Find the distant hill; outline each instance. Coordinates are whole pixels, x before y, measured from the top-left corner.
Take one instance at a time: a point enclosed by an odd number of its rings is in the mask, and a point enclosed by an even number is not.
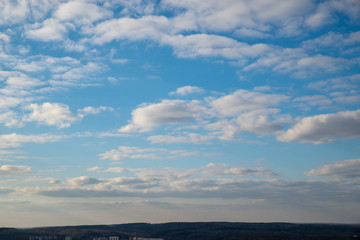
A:
[[[360,240],[360,225],[336,224],[304,224],[282,223],[243,223],[221,222],[196,222],[190,223],[186,222],[175,222],[173,223],[152,224],[144,223],[136,223],[113,225],[99,225],[48,227],[26,229],[4,228],[0,228],[0,240],[29,240],[31,236],[56,236],[58,240],[63,240],[67,236],[71,236],[73,240],[91,240],[96,237],[102,237],[117,236],[121,239],[128,239],[132,237],[162,238],[166,240],[221,240],[225,239],[232,240],[352,240],[356,239]]]

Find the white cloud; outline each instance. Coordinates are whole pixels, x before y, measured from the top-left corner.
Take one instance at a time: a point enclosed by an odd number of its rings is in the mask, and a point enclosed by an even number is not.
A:
[[[78,26],[85,26],[90,25],[94,22],[103,19],[112,17],[113,12],[92,3],[88,3],[85,1],[69,1],[58,6],[57,10],[52,14],[52,17],[45,20],[41,23],[36,23],[31,26],[31,29],[28,29],[25,33],[27,38],[46,42],[53,41],[61,41],[66,40],[69,30],[75,30],[74,23]],[[69,45],[69,40],[64,48],[78,51],[82,51],[84,46],[76,45]]]
[[[305,57],[300,59],[297,61],[297,66],[295,66],[299,69],[308,69],[313,70],[311,69],[321,70],[329,72],[335,72],[342,69],[346,66],[348,66],[352,65],[352,61],[342,58],[335,58],[327,56],[320,55],[316,55],[316,56]]]
[[[129,169],[118,167],[113,167],[106,169],[101,172],[112,173],[124,173],[132,171],[133,170]]]
[[[351,66],[355,66],[358,64],[356,60],[350,60],[346,58],[338,57],[333,57],[320,54],[314,55],[309,55],[304,49],[298,48],[288,48],[274,47],[272,50],[260,56],[253,62],[244,67],[245,72],[259,69],[270,68],[272,71],[287,74],[291,73],[295,77],[299,77],[304,78],[315,74],[316,73],[331,73],[343,70],[348,68]]]
[[[88,168],[87,171],[91,171],[89,172],[100,170],[100,167],[99,166],[95,166],[95,167]]]
[[[63,138],[63,136],[51,135],[46,134],[38,135],[22,135],[14,133],[10,134],[6,134],[0,135],[0,148],[18,147],[19,146],[23,143],[43,143],[54,142],[59,140]]]
[[[338,103],[345,104],[356,104],[360,102],[360,96],[359,92],[352,93],[346,92],[337,92],[335,98],[334,96],[333,101]]]
[[[337,203],[358,203],[357,198],[360,193],[358,189],[358,184],[344,184],[338,181],[321,181],[281,180],[273,179],[259,180],[222,178],[224,179],[215,179],[191,178],[193,175],[187,171],[179,171],[179,169],[171,169],[153,170],[149,169],[138,173],[136,178],[131,178],[123,177],[107,179],[94,179],[94,182],[103,181],[103,183],[93,184],[71,185],[71,187],[31,188],[16,190],[20,193],[24,194],[28,193],[57,198],[69,198],[73,197],[82,198],[96,197],[94,198],[115,197],[129,197],[164,198],[169,197],[177,199],[213,199],[214,201],[228,199],[255,199],[253,200],[264,199],[269,203],[276,203],[279,207],[290,202],[309,208],[309,199],[311,199],[311,205],[316,204],[322,205],[326,202]],[[236,176],[237,170],[235,174],[231,173],[226,176]]]
[[[360,74],[355,74],[353,75],[346,76],[335,78],[333,78],[328,80],[318,81],[312,82],[307,85],[308,88],[320,91],[327,91],[341,89],[353,89],[357,88],[357,85],[360,81]]]
[[[303,44],[304,47],[309,48],[313,50],[324,48],[342,48],[348,46],[354,45],[358,45],[360,42],[360,31],[356,31],[358,32],[353,32],[345,34],[337,32],[330,32],[317,38],[305,41]]]
[[[360,159],[353,159],[351,160],[347,160],[339,161],[329,164],[321,166],[316,169],[313,169],[307,172],[305,172],[305,175],[310,176],[322,176],[336,178],[345,178],[349,179],[360,178],[359,171],[360,173]]]
[[[72,113],[67,105],[56,103],[48,103],[48,102],[41,105],[35,104],[31,104],[25,107],[25,109],[31,111],[31,113],[23,117],[23,121],[28,122],[36,122],[40,124],[47,125],[55,125],[59,128],[70,127],[71,123],[77,121],[77,119]]]
[[[243,28],[238,29],[235,31],[235,35],[242,38],[243,37],[260,38],[270,38],[271,36],[271,34],[262,32],[262,31],[257,30],[245,27],[241,27]]]
[[[8,35],[4,33],[0,33],[0,44],[1,42],[5,43],[9,43],[10,41],[10,39],[9,35]],[[1,48],[1,44],[0,46]]]
[[[235,139],[235,134],[243,132],[248,132],[255,133],[261,135],[271,134],[275,134],[284,128],[283,123],[291,121],[291,117],[287,115],[280,115],[278,109],[265,109],[252,110],[243,112],[238,114],[237,117],[230,119],[223,119],[206,125],[205,129],[213,131],[218,131],[217,134],[222,134],[217,138],[224,140],[231,140]]]
[[[136,176],[141,179],[145,181],[150,183],[149,186],[151,187],[155,187],[155,189],[158,187],[163,188],[168,189],[169,185],[171,186],[176,180],[185,179],[190,176],[195,171],[192,169],[187,169],[189,170],[183,169],[170,168],[154,169],[148,169],[144,168],[142,169],[138,169],[136,172]],[[158,185],[158,186],[154,185],[154,183]]]
[[[67,183],[72,186],[76,186],[89,185],[98,184],[103,182],[103,181],[99,179],[93,178],[86,176],[81,176],[79,177],[71,178],[67,180]]]
[[[185,150],[174,150],[170,151],[171,154],[175,156],[187,157],[190,156],[195,156],[199,155],[199,152],[197,151],[190,152]]]
[[[98,44],[102,44],[116,40],[130,40],[134,41],[147,39],[150,40],[158,40],[165,31],[166,33],[166,29],[170,29],[171,27],[167,18],[163,16],[144,16],[137,19],[124,17],[126,18],[113,19],[99,23],[93,30],[94,38],[90,41]]]
[[[10,127],[22,127],[24,125],[21,121],[20,117],[18,117],[16,113],[12,111],[7,111],[5,112],[0,112],[0,123],[4,123],[5,126]]]
[[[24,62],[20,62],[20,60],[14,68],[15,69],[27,72],[38,72],[44,70],[44,65],[40,64],[37,62],[29,62],[31,63]]]
[[[21,22],[25,19],[29,12],[28,5],[28,1],[26,0],[20,0],[18,1],[1,1],[0,4],[0,25],[4,25]]]
[[[82,109],[78,109],[76,116],[72,113],[67,105],[58,103],[52,103],[46,102],[41,105],[35,104],[31,104],[24,107],[25,110],[31,111],[32,112],[24,116],[22,120],[25,122],[36,122],[43,125],[50,125],[48,126],[54,125],[59,128],[63,128],[68,127],[74,122],[79,121],[83,118],[88,115],[93,115],[98,114],[103,111],[113,111],[112,107],[99,106],[101,107],[91,107],[89,106]]]
[[[0,94],[0,109],[6,109],[17,106],[25,101],[24,100],[23,98],[22,98],[10,96],[5,96]],[[1,89],[0,91],[1,93]]]
[[[96,107],[97,108],[93,107],[87,106],[89,107],[82,108],[84,109],[79,109],[78,112],[77,116],[80,118],[83,118],[88,115],[94,115],[98,114],[103,111],[113,111],[113,108],[104,106]]]
[[[222,57],[227,59],[247,61],[248,58],[256,57],[265,53],[271,50],[271,46],[264,44],[258,44],[250,45],[246,43],[236,41],[236,40],[226,37],[217,35],[201,34],[197,34],[189,35],[185,36],[180,34],[181,35],[164,35],[161,40],[161,43],[172,46],[174,50],[175,55],[179,57],[185,58],[206,57]]]
[[[199,144],[204,144],[208,143],[215,138],[215,136],[211,136],[203,135],[195,133],[184,133],[181,135],[174,136],[168,135],[156,135],[148,137],[147,140],[151,141],[153,143],[180,143]]]
[[[25,182],[45,182],[45,184],[59,184],[60,182],[60,181],[52,177],[30,177],[25,180]]]
[[[113,13],[112,12],[97,5],[90,3],[79,1],[70,1],[60,5],[57,10],[53,16],[62,21],[73,21],[78,24],[83,25],[92,23],[101,19],[112,17]]]
[[[51,18],[46,20],[41,24],[37,23],[33,25],[33,28],[35,29],[29,30],[24,34],[30,39],[38,40],[47,42],[48,41],[57,41],[64,40],[66,35],[68,31],[67,26],[60,22],[56,19]]]
[[[13,24],[21,23],[26,21],[37,21],[41,20],[53,9],[57,7],[57,5],[63,0],[19,0],[15,1],[0,1],[0,25],[10,26]]]
[[[97,155],[103,160],[108,159],[114,161],[128,159],[134,159],[138,158],[147,159],[158,159],[163,157],[161,155],[167,150],[160,148],[142,148],[136,147],[120,146],[116,149],[113,149],[102,154]]]
[[[191,152],[184,150],[170,150],[163,148],[146,148],[134,147],[124,146],[119,146],[117,149],[113,149],[106,152],[98,155],[102,160],[108,159],[114,161],[128,159],[167,159],[179,157],[179,156],[184,157],[193,156],[198,154],[198,152]],[[103,172],[119,172],[130,171],[122,168],[109,168]]]
[[[265,1],[261,0],[257,0],[249,2],[244,0],[225,0],[220,2],[215,0],[212,0],[204,2],[200,0],[188,1],[165,0],[161,3],[170,9],[177,8],[184,9],[186,13],[184,15],[191,19],[194,25],[199,29],[205,29],[209,31],[232,31],[236,29],[246,28],[256,30],[267,33],[272,31],[271,25],[275,25],[279,28],[286,28],[285,26],[295,21],[299,21],[314,6],[312,2],[308,0],[302,1],[291,1],[291,2],[283,0],[280,1],[276,0]]]
[[[179,88],[175,90],[177,91],[170,92],[169,95],[176,95],[185,96],[191,94],[200,94],[205,92],[205,90],[199,87],[193,86],[184,86]]]
[[[125,18],[113,19],[100,23],[94,29],[88,30],[94,35],[89,41],[94,44],[102,44],[116,40],[128,40],[132,41],[147,40],[151,40],[163,45],[169,45],[174,49],[174,53],[179,57],[191,58],[198,57],[223,57],[229,59],[243,59],[255,57],[271,50],[271,46],[264,44],[259,44],[249,45],[224,36],[205,34],[200,34],[184,35],[180,34],[174,35],[178,30],[174,28],[174,21],[163,16],[144,16],[140,18]]]
[[[254,133],[259,134],[267,134],[275,132],[283,129],[282,123],[289,121],[289,116],[282,116],[278,114],[280,110],[276,109],[266,109],[260,110],[250,111],[239,115],[236,119],[238,125],[240,130]]]
[[[23,76],[12,76],[8,78],[6,82],[8,87],[14,89],[18,90],[19,89],[30,89],[39,86],[43,85],[44,83],[43,84],[40,80],[33,78],[31,78],[25,75],[21,75]]]
[[[218,176],[223,176],[227,175],[241,177],[255,176],[262,177],[274,177],[278,176],[278,174],[268,169],[264,168],[247,168],[230,166],[225,164],[221,164],[211,163],[206,166],[202,168],[201,169],[202,173],[207,175]]]
[[[120,132],[134,132],[138,131],[142,132],[149,131],[158,126],[166,124],[177,124],[189,122],[203,118],[207,113],[207,108],[203,106],[199,101],[169,100],[164,100],[159,103],[145,105],[138,108],[132,111],[132,121],[127,125],[119,129]]]
[[[305,20],[305,24],[314,29],[318,28],[331,23],[337,20],[334,16],[337,12],[345,15],[353,21],[355,21],[359,19],[360,10],[358,1],[354,0],[344,0],[340,1],[336,0],[331,0],[327,1],[321,2],[316,6],[316,11]]]
[[[23,174],[31,172],[31,168],[27,166],[17,165],[4,165],[0,166],[0,176],[3,175],[8,175]]]
[[[339,138],[343,138],[347,139],[360,137],[360,109],[355,111],[349,111],[341,112],[330,114],[324,114],[318,115],[311,117],[307,117],[303,118],[294,126],[279,136],[278,135],[278,140],[286,142],[307,142],[317,144],[330,142],[335,139]]]
[[[279,105],[280,104],[288,99],[288,97],[284,95],[270,94],[262,94],[262,93],[245,90],[240,89],[233,93],[217,99],[211,102],[211,106],[219,113],[224,116],[235,116],[241,113],[246,111],[253,110],[265,109],[266,107]]]
[[[293,100],[296,102],[298,102],[301,107],[316,106],[324,106],[329,105],[333,102],[327,97],[322,95],[313,95],[311,96],[305,96],[297,97]]]
[[[215,139],[229,140],[234,139],[234,135],[245,131],[263,135],[266,134],[274,134],[283,128],[283,123],[291,121],[291,117],[284,114],[280,114],[280,110],[272,107],[282,104],[288,100],[288,96],[277,94],[266,94],[254,91],[240,89],[231,94],[219,98],[207,97],[202,101],[164,100],[159,103],[143,105],[136,109],[132,113],[132,121],[127,125],[119,129],[120,132],[139,132],[150,131],[157,127],[170,124],[181,124],[180,128],[195,129],[204,129],[212,132],[209,134],[203,134],[185,132],[182,134],[155,135],[147,138],[154,143],[188,143],[203,144]]]
[[[63,85],[61,84],[79,86],[79,80],[86,82],[89,78],[90,80],[92,76],[97,74],[107,67],[100,63],[90,62],[85,65],[78,66],[61,73],[62,74],[57,74],[53,76],[56,79],[62,80],[63,82],[58,81],[53,83],[56,84]]]

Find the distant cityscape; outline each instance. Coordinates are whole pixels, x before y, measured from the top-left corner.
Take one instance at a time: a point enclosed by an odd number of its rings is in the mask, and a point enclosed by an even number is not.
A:
[[[287,223],[257,223],[235,222],[174,222],[172,223],[161,223],[157,224],[145,223],[131,223],[125,224],[103,225],[64,226],[16,229],[14,228],[0,228],[0,240],[185,240],[217,240],[221,239],[234,240],[244,239],[249,240],[328,240],[332,239],[337,240],[360,240],[360,224],[309,224]]]
[[[72,240],[74,239],[70,236],[64,236],[66,237],[60,236],[31,236],[30,235],[29,240]],[[109,237],[95,237],[91,239],[93,240],[119,240],[119,237],[117,236],[111,236]],[[165,240],[162,238],[154,238],[136,237],[130,237],[129,240]]]

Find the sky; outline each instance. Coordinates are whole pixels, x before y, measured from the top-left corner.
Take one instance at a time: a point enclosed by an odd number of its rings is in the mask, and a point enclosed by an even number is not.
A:
[[[360,223],[360,2],[356,0],[206,0],[0,0],[0,227],[21,227],[142,222],[153,223],[183,221],[293,222]]]

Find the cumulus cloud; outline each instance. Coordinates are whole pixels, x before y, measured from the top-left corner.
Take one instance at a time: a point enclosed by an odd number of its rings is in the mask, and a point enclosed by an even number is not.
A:
[[[204,89],[200,88],[201,87],[191,86],[184,86],[179,88],[175,90],[177,91],[170,92],[169,95],[174,95],[185,96],[191,94],[199,94],[204,93]]]
[[[286,142],[306,142],[315,144],[326,143],[338,138],[343,138],[347,139],[360,137],[360,109],[355,111],[349,111],[339,112],[331,114],[324,114],[318,115],[311,117],[307,117],[303,118],[291,128],[279,136],[278,135],[278,140]]]
[[[288,122],[292,119],[288,115],[282,115],[278,114],[279,110],[277,109],[265,109],[261,110],[248,111],[241,113],[236,117],[231,119],[223,119],[206,125],[205,128],[207,130],[213,131],[217,134],[219,139],[226,140],[231,140],[235,139],[235,135],[244,132],[248,132],[255,133],[261,135],[271,134],[275,134],[284,128],[283,123]]]
[[[190,1],[183,1],[167,0],[161,2],[165,6],[171,8],[177,7],[186,11],[185,17],[192,17],[193,25],[198,26],[199,29],[206,29],[210,31],[231,31],[243,27],[250,29],[257,29],[262,32],[266,33],[272,30],[268,24],[271,23],[281,28],[284,25],[290,24],[302,16],[313,7],[312,2],[308,0],[299,2],[277,1],[272,0],[268,1],[257,0],[250,3],[246,1],[231,0],[227,0],[220,2],[211,0],[206,2],[206,5],[202,0]],[[277,7],[281,4],[281,8]]]
[[[33,20],[37,21],[41,20],[48,14],[51,9],[56,8],[61,1],[62,0],[30,0],[32,1],[24,0],[19,0],[17,1],[4,1],[0,2],[0,25],[10,26],[9,25],[25,22],[23,21],[28,20]]]
[[[178,127],[176,131],[182,129],[192,129],[196,131],[201,130],[212,131],[208,133],[187,132],[163,135],[155,135],[147,138],[150,142],[157,143],[192,143],[199,144],[208,143],[212,140],[217,139],[229,140],[234,139],[235,134],[243,132],[250,132],[262,135],[269,134],[275,134],[284,128],[283,124],[291,121],[291,117],[285,114],[281,114],[279,109],[272,107],[279,106],[288,101],[288,96],[277,94],[266,94],[259,92],[240,89],[233,93],[217,98],[211,97],[207,97],[202,100],[184,101],[186,100],[163,100],[159,103],[141,105],[132,112],[132,119],[129,124],[119,129],[120,132],[141,132],[150,131],[158,127],[166,125],[174,126]]]
[[[85,24],[89,24],[95,21],[106,18],[112,17],[113,13],[112,11],[106,9],[94,4],[80,1],[70,1],[60,5],[57,10],[54,14],[54,17],[62,21],[73,21],[78,24],[82,25]]]
[[[11,2],[13,1],[2,1],[0,4],[0,15],[2,16],[0,19],[0,25],[7,24],[22,22],[29,13],[28,2],[24,0],[20,0],[22,1]]]
[[[200,120],[207,112],[207,108],[203,106],[199,101],[169,100],[164,100],[159,103],[145,105],[140,107],[136,109],[132,112],[132,121],[127,125],[119,129],[120,132],[134,132],[138,131],[142,132],[149,131],[158,126],[166,124],[177,124],[189,122],[196,120]]]
[[[93,178],[86,176],[81,176],[79,177],[71,178],[67,180],[67,183],[72,186],[92,185],[95,184],[102,183],[103,181],[99,179]]]
[[[58,103],[52,103],[46,102],[41,105],[35,104],[31,104],[24,107],[24,109],[32,112],[24,116],[22,120],[25,122],[36,122],[43,125],[50,125],[48,126],[54,125],[61,129],[62,128],[69,127],[73,122],[79,121],[83,118],[88,115],[93,115],[98,114],[103,111],[113,111],[112,107],[99,106],[101,107],[93,107],[89,106],[78,110],[76,115],[73,114],[68,106],[64,104]]]
[[[186,36],[180,35],[174,35],[176,36],[168,35],[164,36],[161,40],[161,43],[172,46],[174,49],[174,53],[179,57],[185,58],[206,57],[222,57],[227,59],[240,60],[247,61],[248,58],[256,57],[269,51],[271,47],[265,44],[258,44],[250,45],[246,43],[240,42],[230,38],[222,36],[206,34],[195,34]]]
[[[93,42],[98,44],[102,44],[110,42],[114,40],[130,40],[134,41],[147,39],[150,40],[157,40],[164,34],[165,30],[170,28],[169,22],[167,18],[163,16],[144,16],[138,19],[125,17],[117,19],[113,19],[99,23],[92,31],[94,36],[92,40]]]
[[[54,125],[60,128],[70,127],[71,123],[77,121],[77,118],[73,115],[68,106],[63,104],[57,103],[52,103],[46,102],[41,105],[35,104],[31,104],[25,107],[25,109],[31,111],[31,113],[23,117],[23,121],[28,122],[36,122],[40,124],[47,125]]]
[[[83,1],[69,1],[69,2],[60,4],[57,9],[52,15],[52,17],[45,20],[41,23],[36,23],[31,26],[31,28],[26,31],[25,34],[27,38],[45,42],[54,41],[59,41],[66,40],[69,30],[74,30],[75,27],[74,24],[78,26],[89,25],[96,21],[112,17],[113,12],[94,4]]]
[[[224,116],[235,116],[241,113],[249,110],[253,110],[264,109],[270,106],[275,106],[281,103],[287,101],[288,97],[284,95],[270,94],[264,94],[257,92],[240,89],[233,93],[217,99],[211,102],[211,106],[219,113]]]
[[[321,166],[320,165],[317,169],[313,169],[309,171],[305,172],[305,175],[310,176],[323,176],[327,177],[338,178],[353,179],[360,178],[359,172],[360,170],[360,159],[354,159],[350,160],[347,160],[339,161],[329,164]]]
[[[57,41],[64,40],[66,35],[68,31],[67,27],[56,19],[51,18],[46,20],[41,24],[36,24],[34,25],[32,30],[28,30],[25,34],[30,39],[38,40],[47,42],[50,41]]]
[[[283,123],[289,121],[289,116],[282,116],[278,114],[280,110],[276,109],[265,109],[263,110],[259,110],[251,111],[241,114],[236,118],[236,122],[239,126],[239,130],[246,131],[258,134],[267,134],[278,131],[283,129]]]
[[[31,172],[31,168],[27,166],[17,165],[4,165],[0,166],[0,176],[3,175],[10,175],[23,174]]]

